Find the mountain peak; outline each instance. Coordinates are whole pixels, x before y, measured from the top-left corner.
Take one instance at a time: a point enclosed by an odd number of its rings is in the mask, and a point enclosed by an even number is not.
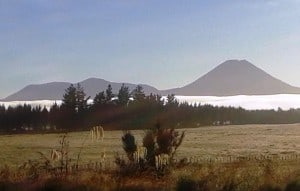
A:
[[[88,78],[82,81],[81,84],[82,82],[91,81],[106,81],[104,79],[93,77],[89,77],[91,78]]]
[[[195,81],[181,88],[172,89],[165,92],[168,94],[173,93],[179,95],[185,95],[220,96],[243,95],[260,95],[292,93],[300,93],[300,89],[289,85],[273,77],[261,69],[246,60],[227,60],[219,65],[209,72]]]
[[[215,75],[224,75],[228,74],[229,75],[233,74],[238,75],[242,74],[257,73],[263,73],[267,75],[268,75],[266,72],[261,69],[257,67],[253,64],[246,60],[227,60],[219,65],[208,73],[208,74],[215,73]]]
[[[216,67],[253,67],[257,68],[257,67],[248,61],[244,59],[245,60],[241,60],[233,59],[232,60],[228,60],[222,63],[218,66]]]

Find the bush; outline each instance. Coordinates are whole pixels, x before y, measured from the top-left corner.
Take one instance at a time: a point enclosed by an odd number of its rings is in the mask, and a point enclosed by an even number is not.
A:
[[[95,188],[91,185],[85,184],[80,184],[76,182],[63,179],[59,178],[53,178],[55,179],[50,179],[45,182],[44,183],[44,184],[35,190],[40,191],[93,191],[100,190]]]
[[[300,189],[300,182],[298,181],[295,181],[291,182],[286,186],[285,191],[299,191]]]
[[[209,190],[206,181],[197,181],[192,179],[188,177],[182,177],[178,180],[176,188],[177,191],[205,191]]]
[[[129,163],[117,156],[115,162],[119,166],[120,170],[119,172],[125,175],[129,175],[130,173],[137,174],[134,172],[141,171],[148,171],[150,172],[156,169],[157,175],[163,175],[170,170],[168,170],[173,161],[173,158],[178,148],[181,144],[185,135],[185,132],[180,133],[173,128],[161,128],[159,123],[155,128],[147,131],[143,139],[143,148],[138,148],[135,141],[135,137],[128,131],[122,136],[123,148],[126,153],[129,160]]]
[[[122,138],[123,146],[124,151],[126,152],[128,157],[130,161],[133,161],[134,158],[133,157],[134,152],[136,152],[137,148],[136,142],[135,141],[135,137],[131,134],[132,133],[128,131],[126,132],[125,132]]]
[[[3,191],[13,191],[17,190],[21,191],[24,190],[21,186],[14,183],[8,182],[9,181],[2,182],[1,180],[0,185],[0,190]]]

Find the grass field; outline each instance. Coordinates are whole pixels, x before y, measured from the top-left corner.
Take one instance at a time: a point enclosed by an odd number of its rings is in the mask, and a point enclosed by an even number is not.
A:
[[[287,155],[300,154],[300,124],[292,124],[290,125],[252,125],[230,126],[222,126],[206,127],[186,129],[180,129],[178,130],[187,132],[182,145],[178,150],[177,158],[191,157],[194,156],[205,158],[228,157],[245,157],[251,155],[283,156]],[[40,157],[39,151],[50,157],[50,152],[53,148],[58,149],[62,134],[36,134],[34,135],[4,135],[0,136],[0,146],[1,144],[0,161],[1,165],[6,165],[15,167],[30,159],[36,159]],[[123,131],[105,131],[105,136],[103,141],[92,141],[89,136],[89,132],[83,132],[69,133],[68,137],[70,148],[70,156],[75,160],[82,147],[81,162],[98,161],[102,152],[106,153],[107,161],[113,162],[114,157],[116,153],[123,154],[121,138]],[[138,145],[142,145],[141,141],[144,131],[131,131],[136,136]]]

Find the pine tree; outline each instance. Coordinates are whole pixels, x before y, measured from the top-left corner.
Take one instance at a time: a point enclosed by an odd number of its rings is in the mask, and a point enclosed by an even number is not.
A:
[[[86,98],[85,99],[86,95],[83,88],[80,84],[77,84],[77,86],[71,85],[66,90],[66,92],[63,97],[63,102],[61,108],[62,113],[61,114],[62,117],[60,122],[60,126],[67,129],[82,128],[84,124],[85,111],[87,111],[88,107],[87,100],[90,98]]]
[[[86,110],[88,107],[88,106],[87,102],[90,97],[86,98],[85,99],[86,95],[86,92],[85,94],[84,89],[78,82],[76,89],[76,109],[78,112],[82,112]]]
[[[167,101],[166,105],[169,106],[178,106],[179,104],[177,100],[176,99],[175,95],[173,94],[167,96]]]
[[[82,86],[79,83],[75,88],[73,84],[72,84],[65,90],[65,94],[63,96],[63,101],[62,106],[64,109],[68,109],[69,112],[77,113],[86,110],[88,105],[87,106],[87,101],[89,98],[90,97],[86,98],[85,99],[86,95]]]
[[[98,95],[97,93],[93,101],[94,105],[97,106],[106,104],[107,101],[105,95],[104,91],[101,91],[103,92],[99,92]]]
[[[112,86],[109,84],[106,90],[106,103],[110,103],[111,102],[113,97],[114,97],[114,95],[112,91]]]
[[[143,90],[143,87],[140,85],[138,85],[132,92],[132,97],[133,95],[134,102],[138,103],[142,103],[145,99],[145,94]]]
[[[126,106],[128,104],[130,96],[129,92],[129,88],[123,84],[122,85],[119,91],[118,96],[118,104],[121,106]]]
[[[76,89],[72,83],[65,91],[65,95],[64,93],[62,103],[62,108],[69,110],[70,112],[74,112],[75,114],[76,110],[77,102],[76,96],[77,98],[76,93]]]
[[[51,127],[51,128],[55,129],[59,127],[60,125],[60,115],[61,117],[60,112],[60,108],[56,102],[51,106],[49,113],[49,123]]]

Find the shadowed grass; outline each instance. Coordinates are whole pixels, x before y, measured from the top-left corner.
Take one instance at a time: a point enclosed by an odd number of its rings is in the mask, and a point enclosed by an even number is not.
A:
[[[265,160],[267,161],[245,161],[223,164],[222,163],[185,165],[172,168],[170,173],[164,176],[158,176],[146,172],[129,176],[120,174],[115,170],[97,172],[90,170],[83,170],[69,174],[66,176],[54,176],[50,174],[44,173],[34,178],[28,177],[28,173],[21,171],[13,171],[8,168],[1,170],[1,175],[0,190],[27,190],[39,191],[46,190],[61,190],[65,191],[78,190],[113,190],[163,190],[167,191],[176,190],[189,190],[226,191],[230,190],[245,191],[290,191],[299,190],[300,186],[298,179],[300,174],[300,166],[290,163],[279,163],[276,161]]]

